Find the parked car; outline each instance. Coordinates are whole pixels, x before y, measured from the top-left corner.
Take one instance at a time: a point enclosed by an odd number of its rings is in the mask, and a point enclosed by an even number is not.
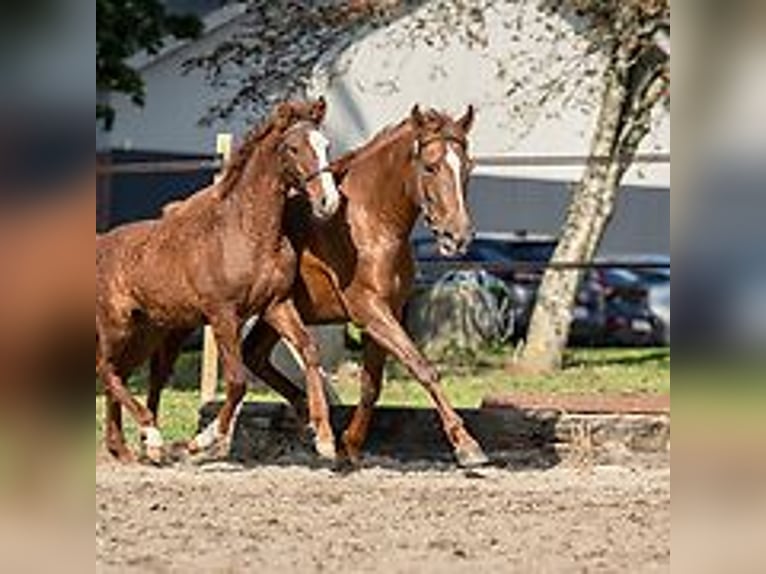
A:
[[[606,308],[604,298],[604,288],[599,273],[585,273],[577,293],[570,327],[569,344],[580,346],[593,346],[601,344],[606,326]]]
[[[664,256],[630,257],[630,261],[646,262],[647,268],[598,267],[585,272],[577,293],[570,333],[570,344],[583,346],[602,345],[640,345],[669,344],[669,258]],[[526,336],[538,290],[546,264],[550,261],[557,245],[557,240],[550,236],[521,233],[478,233],[466,254],[454,259],[446,259],[439,255],[437,246],[431,238],[417,238],[413,243],[418,266],[417,282],[422,286],[434,285],[443,274],[458,265],[470,264],[489,271],[506,282],[512,295],[514,304],[514,341]]]
[[[629,260],[632,264],[646,265],[645,267],[632,265],[629,272],[636,276],[640,282],[647,291],[648,305],[654,320],[654,337],[651,343],[659,345],[670,345],[670,257],[663,255],[640,255],[627,258],[609,258],[610,261],[619,263],[621,259]]]
[[[649,307],[649,292],[639,275],[632,270],[620,268],[604,268],[593,271],[600,277],[604,291],[605,319],[604,331],[601,342],[606,345],[624,345],[645,346],[654,344],[657,337],[658,321]]]
[[[467,253],[455,258],[445,258],[439,254],[435,241],[431,237],[418,238],[413,241],[413,247],[417,263],[416,283],[422,288],[434,285],[446,272],[455,267],[456,263],[462,266],[475,266],[491,273],[505,282],[512,294],[516,329],[513,339],[517,339],[526,332],[537,288],[541,279],[544,266],[550,259],[557,244],[556,239],[549,236],[531,234],[523,232],[505,233],[479,232],[469,246]]]

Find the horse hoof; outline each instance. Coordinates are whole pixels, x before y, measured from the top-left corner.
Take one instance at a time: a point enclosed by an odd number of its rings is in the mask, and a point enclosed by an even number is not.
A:
[[[195,455],[199,453],[201,449],[199,447],[195,438],[186,443],[186,447],[185,447],[187,451],[190,455]]]
[[[229,451],[231,437],[219,432],[217,419],[211,423],[201,432],[196,435],[188,444],[188,452],[193,455],[203,454],[210,458],[225,458]]]
[[[138,459],[136,455],[131,452],[122,453],[114,456],[116,460],[121,464],[126,465],[132,465],[137,463]]]
[[[349,475],[361,469],[362,467],[360,458],[353,458],[343,455],[339,455],[335,462],[333,470],[340,475]]]
[[[150,463],[157,465],[162,464],[164,456],[164,443],[160,431],[155,427],[144,427],[141,432],[141,436],[143,448],[143,454]]]
[[[455,449],[455,455],[459,466],[463,468],[474,468],[483,466],[489,463],[489,459],[483,451],[478,445],[469,445],[471,446]]]
[[[161,466],[163,462],[164,458],[164,449],[160,447],[146,447],[144,454],[149,463],[157,466]]]
[[[320,458],[327,460],[336,460],[337,454],[335,446],[334,441],[330,440],[315,440],[315,447],[316,451]]]
[[[230,441],[223,437],[219,437],[212,441],[199,441],[199,435],[186,444],[186,450],[196,463],[201,463],[226,460],[229,455],[231,446]]]
[[[134,464],[138,458],[135,455],[124,443],[120,442],[121,443],[107,443],[106,448],[107,451],[113,459],[122,464]]]

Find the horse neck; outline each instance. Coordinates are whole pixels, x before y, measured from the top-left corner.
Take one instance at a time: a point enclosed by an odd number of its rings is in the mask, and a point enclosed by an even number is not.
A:
[[[396,128],[390,139],[374,152],[359,159],[357,170],[373,170],[372,184],[365,186],[350,199],[366,207],[367,212],[386,224],[393,236],[408,239],[420,213],[420,208],[415,198],[415,171],[412,162],[412,153],[415,140],[410,124],[406,123]]]
[[[247,236],[256,234],[262,239],[271,238],[276,242],[281,234],[282,225],[281,223],[285,200],[285,190],[281,178],[273,146],[269,146],[267,141],[254,152],[245,167],[241,177],[225,200],[227,208],[224,213],[238,222],[239,227]]]

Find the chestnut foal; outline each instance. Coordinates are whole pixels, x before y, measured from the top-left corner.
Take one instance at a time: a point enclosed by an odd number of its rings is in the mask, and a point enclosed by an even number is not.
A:
[[[246,387],[247,371],[242,362],[240,332],[246,320],[256,314],[297,349],[305,365],[309,399],[309,413],[315,436],[315,446],[322,457],[335,458],[335,448],[319,367],[318,351],[288,296],[296,275],[297,256],[283,232],[283,210],[289,189],[296,189],[309,199],[314,216],[321,220],[330,217],[339,205],[338,191],[327,169],[327,141],[318,129],[325,115],[325,102],[321,100],[304,103],[287,102],[278,106],[271,119],[249,135],[227,169],[223,180],[169,211],[161,219],[124,226],[96,239],[96,290],[97,370],[103,381],[108,402],[106,438],[110,452],[124,461],[133,458],[124,441],[121,425],[121,406],[126,406],[140,426],[146,454],[155,463],[162,459],[163,441],[152,412],[137,401],[123,385],[130,372],[154,354],[163,352],[161,344],[177,346],[182,334],[207,321],[212,327],[220,353],[227,388],[226,401],[216,421],[190,442],[191,451],[224,446]],[[162,362],[162,354],[153,357],[154,366]]]

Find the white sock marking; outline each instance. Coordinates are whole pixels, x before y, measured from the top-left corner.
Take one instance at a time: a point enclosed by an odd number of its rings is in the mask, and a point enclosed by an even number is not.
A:
[[[163,448],[164,444],[163,438],[159,430],[155,427],[148,426],[141,429],[141,434],[143,438],[145,446],[148,448],[159,449]]]
[[[219,437],[219,422],[217,416],[206,428],[195,437],[194,441],[197,448],[204,450],[209,448],[216,443]]]

